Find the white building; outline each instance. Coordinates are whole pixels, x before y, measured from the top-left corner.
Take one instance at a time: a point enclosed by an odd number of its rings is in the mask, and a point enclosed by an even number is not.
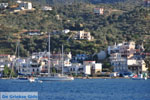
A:
[[[140,73],[148,71],[147,70],[146,65],[144,61],[145,60],[130,59],[123,57],[121,57],[120,53],[116,53],[112,54],[110,58],[111,64],[114,68],[114,72],[131,72],[139,74]]]
[[[77,31],[79,32],[75,35],[75,39],[80,39],[78,40],[82,39],[81,40],[83,39],[85,40],[89,40],[89,41],[93,39],[93,37],[92,37],[90,32],[81,31]]]
[[[72,59],[72,55],[70,51],[68,54],[64,54],[63,59],[62,58],[62,54],[61,53],[55,54],[51,54],[50,60],[51,59],[50,61],[51,67],[55,67],[57,70],[61,69],[62,65],[62,63],[64,67],[68,67],[72,66],[72,63],[69,61]],[[39,62],[42,67],[43,72],[46,72],[47,71],[48,61],[49,56],[49,52],[39,52],[37,53],[33,53],[32,55],[32,59],[38,59]]]
[[[61,31],[66,34],[70,32],[70,30],[68,29],[63,30]]]
[[[92,73],[96,74],[102,72],[102,64],[100,63],[96,63],[92,65]]]
[[[12,62],[15,58],[15,56],[13,55],[1,54],[0,57],[0,72],[3,71],[5,66],[10,67],[11,67]]]
[[[18,70],[19,74],[29,75],[34,74],[40,74],[41,68],[42,67],[40,63],[38,62],[36,61],[38,60],[27,58],[29,59],[18,59],[16,62],[16,68],[17,66],[16,70]]]
[[[140,74],[143,72],[146,72],[148,68],[146,68],[146,64],[144,60],[138,60],[132,59],[128,59],[127,62],[128,68],[131,72],[135,73]]]
[[[120,52],[122,57],[125,57],[130,58],[134,56],[134,53],[136,53],[135,46],[135,42],[131,42],[133,41],[129,42],[123,42],[123,44],[120,48],[119,52]]]
[[[4,66],[4,64],[0,63],[0,71],[1,73],[4,69],[5,64]]]
[[[19,8],[21,10],[32,10],[32,3],[31,2],[27,2],[19,1],[17,2],[19,5],[18,9]]]
[[[79,63],[75,63],[77,64],[73,64],[73,65],[69,67],[69,73],[71,74],[80,75],[84,75],[82,74],[87,75],[91,75],[91,66],[89,65],[83,65]]]
[[[102,72],[102,64],[101,63],[97,63],[94,61],[84,61],[83,64],[84,68],[83,66],[84,70],[84,74],[86,75],[90,75],[100,73]]]
[[[91,75],[91,66],[89,65],[84,65],[83,68],[83,73],[86,75]]]
[[[84,61],[83,64],[84,68],[84,72],[85,74],[88,73],[88,75],[95,74],[102,72],[102,64],[101,63],[97,63],[94,61]],[[89,69],[90,69],[90,70],[89,71]]]
[[[127,72],[128,71],[127,60],[124,58],[119,58],[114,60],[113,61],[112,59],[111,64],[114,68],[114,72]]]
[[[109,55],[113,53],[120,53],[122,57],[126,57],[129,58],[133,56],[136,51],[135,48],[135,42],[131,42],[133,41],[129,42],[126,42],[120,43],[116,45],[116,44],[112,46],[108,46],[108,53]]]
[[[109,58],[112,66],[114,67],[114,72],[124,72],[128,71],[127,60],[126,58],[120,56],[122,55],[119,53],[112,53]]]
[[[38,35],[43,35],[45,33],[38,30],[31,30],[26,32],[25,33],[31,36]]]
[[[10,57],[12,56],[5,54],[1,54],[0,57],[0,62],[6,62],[10,61]]]
[[[73,65],[67,68],[69,68],[69,73],[72,74],[78,75],[79,71],[79,68],[81,68],[81,63],[73,63],[75,64],[71,64]]]
[[[133,41],[129,42],[124,42],[117,45],[116,44],[113,46],[109,46],[108,49],[108,53],[110,56],[109,58],[112,66],[114,67],[114,71],[117,72],[131,72],[136,73],[138,74],[146,71],[148,69],[145,67],[145,63],[144,60],[140,60],[142,59],[138,60],[137,58],[138,56],[136,55],[135,57],[135,54],[137,50],[135,48],[135,42],[131,42]],[[141,56],[140,54],[139,56]]]
[[[47,11],[51,11],[52,9],[52,7],[48,6],[44,6],[43,5],[42,10]]]
[[[103,15],[104,13],[104,8],[94,8],[94,13],[96,14]]]
[[[101,63],[97,63],[94,61],[84,61],[83,64],[79,63],[73,63],[72,66],[68,67],[69,68],[69,72],[70,74],[81,75],[87,75],[96,74],[102,72],[102,64]]]
[[[118,44],[116,46],[116,44],[112,46],[108,46],[108,49],[107,50],[109,55],[113,53],[118,53],[120,49],[120,46],[124,45],[121,43]]]
[[[8,3],[0,3],[0,9],[4,9],[8,7]]]

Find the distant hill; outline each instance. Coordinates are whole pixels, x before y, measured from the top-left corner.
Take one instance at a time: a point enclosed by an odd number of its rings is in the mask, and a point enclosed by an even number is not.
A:
[[[42,36],[31,36],[24,34],[24,30],[40,30],[43,32],[51,32],[55,30],[61,31],[65,29],[69,29],[73,31],[84,30],[90,32],[95,39],[91,41],[81,40],[75,40],[71,37],[69,41],[70,42],[66,41],[69,37],[74,35],[74,31],[67,34],[55,35],[51,36],[51,43],[54,45],[51,45],[51,51],[58,52],[63,42],[65,52],[69,52],[71,51],[73,55],[85,53],[83,54],[93,54],[106,49],[108,45],[112,45],[115,43],[120,43],[123,41],[128,41],[132,40],[140,44],[143,42],[146,52],[150,52],[150,47],[149,43],[150,39],[150,29],[149,31],[150,23],[150,10],[143,6],[139,6],[144,2],[141,0],[125,0],[121,2],[118,0],[113,0],[117,3],[106,3],[111,0],[106,0],[105,4],[99,3],[105,0],[28,0],[28,1],[32,1],[35,8],[35,10],[31,11],[22,11],[18,13],[10,13],[11,10],[9,8],[5,10],[0,12],[0,54],[14,54],[16,47],[16,42],[20,39],[20,56],[27,56],[27,54],[34,52],[39,52],[47,50],[47,33]],[[93,13],[93,7],[104,7],[108,12],[103,15],[98,15]],[[40,5],[46,5],[49,4],[53,5],[53,11],[44,11],[40,10]],[[94,4],[85,3],[87,2],[91,2]],[[64,5],[73,3],[72,5]],[[86,2],[84,3],[78,3],[80,2]]]
[[[48,5],[48,4],[52,5],[63,4],[69,4],[83,2],[88,2],[88,0],[27,0],[29,1],[36,2],[40,2],[40,4],[44,4]]]
[[[111,3],[118,2],[127,1],[125,0],[46,0],[47,2],[52,3],[68,3],[79,2],[83,2],[96,3]],[[44,0],[40,0],[42,1]]]
[[[85,2],[90,3],[96,4],[99,3],[110,3],[123,2],[134,2],[132,1],[136,2],[143,1],[145,0],[23,0],[21,1],[26,1],[39,2],[43,4],[64,4],[62,3],[66,4],[67,2],[67,4],[71,3],[80,2],[84,2],[87,3]],[[0,0],[0,2],[9,2],[12,1],[10,2],[16,1],[18,0]]]
[[[36,1],[37,3],[37,1],[44,4],[69,4],[81,2],[88,3],[96,4],[99,3],[111,3],[122,2],[129,1],[127,0],[30,0],[32,1]],[[131,0],[129,0],[131,1],[133,0]],[[134,0],[135,1],[137,0]]]
[[[88,3],[95,4],[116,4],[119,5],[117,4],[121,4],[120,7],[122,4],[122,8],[127,7],[129,4],[130,8],[132,5],[133,9],[135,6],[138,6],[144,3],[142,2],[145,0],[29,0],[27,1],[31,1],[35,3],[39,3],[41,5],[49,5],[53,6],[57,5],[55,6],[60,5],[70,4],[81,3],[86,3],[90,4]],[[26,1],[28,0],[23,0]],[[117,6],[115,5],[113,5],[115,6]]]
[[[126,0],[87,0],[90,2],[95,4],[98,3],[110,3],[121,2],[128,1]]]
[[[144,1],[145,0],[21,0],[24,1],[30,1],[36,3],[38,3],[42,5],[56,5],[60,4],[58,5],[66,4],[81,3],[81,2],[84,3],[90,3],[94,4],[107,3],[107,4],[110,3],[116,3],[125,2],[125,5],[127,3],[135,5],[136,4],[140,2],[140,3]],[[0,0],[0,2],[14,2],[18,0],[16,0]]]

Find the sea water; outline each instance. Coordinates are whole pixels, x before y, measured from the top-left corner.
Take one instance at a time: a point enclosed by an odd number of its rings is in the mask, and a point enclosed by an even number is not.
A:
[[[73,81],[49,81],[41,83],[39,82],[32,83],[28,82],[15,82],[12,80],[0,80],[0,92],[38,92],[38,100],[150,100],[150,80],[141,80],[123,79],[76,79]]]

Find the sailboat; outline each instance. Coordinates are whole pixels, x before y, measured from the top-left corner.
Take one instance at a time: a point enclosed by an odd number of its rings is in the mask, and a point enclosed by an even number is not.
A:
[[[20,77],[19,75],[17,78],[13,78],[13,82],[35,82],[35,80],[36,78],[33,77],[25,77],[25,76],[22,76]],[[16,52],[15,52],[15,55],[17,55],[17,53],[18,53],[18,60],[21,57],[19,56],[19,45],[20,45],[20,42],[18,41],[16,46]],[[10,74],[10,79],[12,76],[11,75],[14,70],[14,61],[12,65],[11,74]],[[17,61],[17,59],[15,59],[15,63]],[[21,73],[18,73],[21,74]],[[18,51],[18,52],[17,51]]]
[[[49,34],[49,55],[48,59],[49,57],[48,62],[48,75],[45,77],[40,77],[37,79],[44,81],[70,81],[74,80],[74,77],[70,77],[66,75],[64,75],[63,70],[64,65],[63,62],[63,45],[62,48],[62,73],[60,74],[56,74],[52,75],[50,72],[50,55],[51,57],[50,48],[50,32]]]

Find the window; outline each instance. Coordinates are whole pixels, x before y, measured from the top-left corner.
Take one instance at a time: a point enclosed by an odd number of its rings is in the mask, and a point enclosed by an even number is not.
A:
[[[73,71],[75,71],[75,68],[73,68]]]

